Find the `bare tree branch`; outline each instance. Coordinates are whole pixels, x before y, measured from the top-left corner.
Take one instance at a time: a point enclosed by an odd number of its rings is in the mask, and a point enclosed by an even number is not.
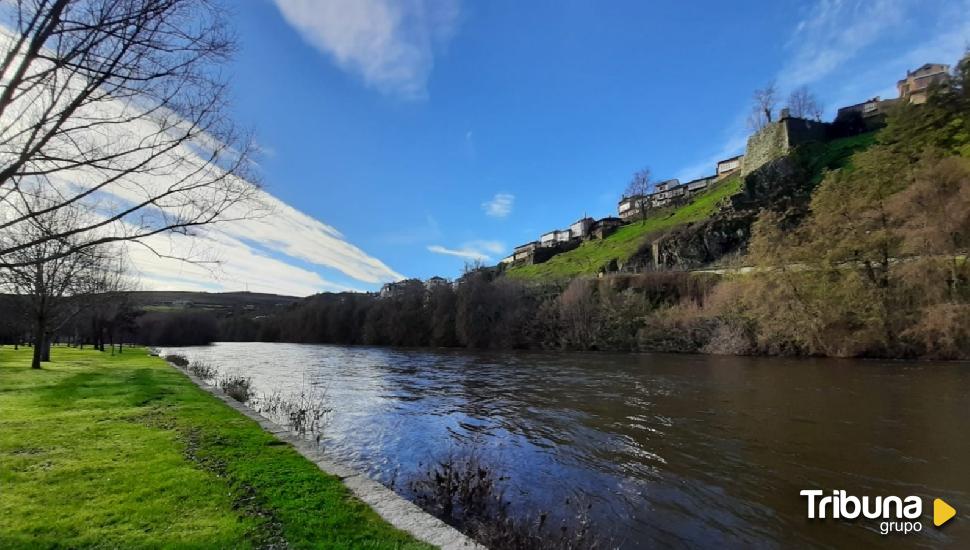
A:
[[[0,269],[30,266],[21,253],[42,250],[49,254],[44,260],[59,260],[93,247],[121,241],[136,241],[165,232],[183,232],[206,225],[256,216],[264,211],[250,171],[253,148],[227,117],[226,86],[219,75],[219,67],[235,49],[222,7],[216,0],[36,0],[15,3],[4,8],[9,33],[0,62],[0,180],[0,232],[15,236],[33,235],[33,239],[14,238],[0,239]],[[88,210],[82,221],[39,233],[28,231],[37,218],[49,217],[62,208]],[[40,207],[34,198],[40,194],[48,199]],[[55,240],[57,247],[41,246]]]

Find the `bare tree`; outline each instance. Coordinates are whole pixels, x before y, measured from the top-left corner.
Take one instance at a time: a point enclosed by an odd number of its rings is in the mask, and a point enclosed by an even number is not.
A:
[[[777,91],[773,81],[763,88],[755,90],[753,97],[752,111],[749,116],[748,121],[749,127],[754,131],[760,130],[772,122],[777,102]]]
[[[823,110],[821,105],[814,94],[806,87],[803,86],[792,91],[789,95],[787,105],[790,115],[794,117],[809,119],[821,122]]]
[[[235,129],[226,115],[225,85],[218,68],[235,48],[218,0],[21,0],[0,5],[0,19],[8,25],[9,34],[0,37],[0,172],[0,230],[12,230],[33,238],[0,245],[0,268],[33,266],[39,259],[53,260],[110,242],[135,241],[150,247],[145,238],[165,232],[184,232],[215,222],[252,216],[258,189],[247,178],[252,146]],[[86,209],[93,214],[81,226],[57,226],[53,232],[30,231],[36,217],[49,216],[67,207]],[[31,195],[41,190],[57,198],[38,210],[33,209]]]
[[[85,210],[74,204],[55,209],[48,208],[61,197],[47,199],[33,195],[30,207],[46,212],[34,216],[14,230],[7,228],[0,233],[0,243],[16,251],[9,254],[12,265],[0,271],[0,291],[26,297],[26,313],[32,326],[33,353],[32,368],[41,368],[41,362],[49,361],[52,335],[82,310],[82,297],[98,291],[99,285],[118,269],[118,252],[106,244],[78,247],[80,235],[71,231],[90,222]],[[21,247],[21,243],[34,243],[27,247]],[[62,234],[69,236],[54,238],[49,237]]]
[[[624,193],[624,197],[630,200],[633,206],[637,211],[642,223],[646,217],[649,201],[648,197],[653,189],[653,183],[651,179],[651,173],[650,169],[645,167],[635,172],[632,176]]]

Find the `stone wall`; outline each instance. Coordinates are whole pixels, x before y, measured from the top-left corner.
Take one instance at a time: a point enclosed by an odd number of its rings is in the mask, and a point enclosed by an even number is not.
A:
[[[826,123],[797,118],[784,118],[781,120],[770,124],[753,135],[749,137],[740,173],[742,177],[748,175],[767,163],[786,155],[796,146],[812,141],[822,141],[826,139]]]

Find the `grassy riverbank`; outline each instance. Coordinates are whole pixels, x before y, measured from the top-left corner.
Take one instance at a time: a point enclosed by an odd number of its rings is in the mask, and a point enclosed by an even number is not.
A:
[[[231,548],[279,545],[308,548],[423,548],[427,547],[390,526],[365,505],[355,499],[340,482],[207,393],[159,359],[150,357],[142,350],[132,350],[115,357],[96,351],[54,348],[51,362],[39,371],[29,369],[29,350],[0,349],[0,547],[180,547]]]

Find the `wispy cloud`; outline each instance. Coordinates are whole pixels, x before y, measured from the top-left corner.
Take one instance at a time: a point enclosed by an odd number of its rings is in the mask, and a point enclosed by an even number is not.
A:
[[[338,230],[296,209],[244,180],[219,172],[220,168],[208,164],[199,154],[212,147],[210,135],[199,140],[185,143],[160,155],[152,164],[100,189],[96,197],[87,200],[93,216],[100,215],[111,205],[135,205],[149,196],[160,197],[176,182],[204,181],[206,170],[226,177],[225,182],[252,190],[253,202],[260,204],[271,215],[249,216],[250,204],[234,203],[223,212],[222,219],[230,220],[195,229],[191,238],[181,235],[156,235],[130,246],[131,262],[146,288],[203,288],[219,290],[238,290],[248,286],[252,290],[306,295],[325,290],[344,290],[377,285],[405,277],[348,241]],[[133,117],[132,112],[136,107],[120,99],[100,102],[79,111],[78,116],[114,120],[131,119],[112,126],[112,132],[94,131],[73,133],[71,139],[90,141],[91,145],[131,144],[159,134],[159,122],[151,117]],[[105,182],[102,175],[84,168],[59,171],[43,183],[70,194]],[[11,109],[5,113],[0,125],[5,138],[19,133],[28,119]],[[137,223],[137,215],[101,227],[103,234],[132,235],[129,223]],[[184,204],[155,202],[158,210],[177,216]],[[10,32],[0,27],[0,47],[11,38]],[[165,256],[208,262],[202,265],[172,259]],[[17,107],[30,111],[31,105]],[[180,201],[189,201],[190,197],[179,197]],[[90,109],[98,109],[94,117]]]
[[[300,32],[303,38],[317,49],[331,56],[342,69],[360,76],[366,84],[384,93],[411,99],[425,97],[427,92],[427,81],[434,65],[434,53],[453,36],[459,22],[460,10],[459,0],[411,0],[403,2],[392,0],[274,0],[277,6],[288,23]]]
[[[875,95],[895,97],[895,81],[907,71],[927,62],[951,63],[962,54],[970,37],[970,0],[948,1],[932,0],[819,0],[806,6],[803,17],[794,26],[785,47],[789,58],[774,75],[783,99],[789,91],[801,86],[809,86],[818,92],[831,115],[840,106],[859,102]],[[749,132],[744,123],[747,110],[736,115],[725,132],[722,143],[713,154],[705,155],[696,162],[680,171],[679,178],[686,179],[711,173],[717,160],[743,152]],[[904,42],[899,36],[916,37]]]
[[[426,247],[430,252],[458,257],[470,260],[492,261],[493,257],[502,254],[506,247],[499,241],[477,240],[466,243],[457,249],[449,248],[439,245],[433,245]]]
[[[511,214],[514,205],[515,195],[508,193],[498,193],[490,200],[482,203],[482,208],[487,216],[499,218],[504,218]]]
[[[779,73],[778,80],[785,89],[793,89],[803,85],[813,84],[825,77],[881,38],[888,32],[905,22],[907,11],[914,3],[903,0],[821,0],[810,8],[809,14],[797,24],[787,46],[792,52],[788,62]]]

